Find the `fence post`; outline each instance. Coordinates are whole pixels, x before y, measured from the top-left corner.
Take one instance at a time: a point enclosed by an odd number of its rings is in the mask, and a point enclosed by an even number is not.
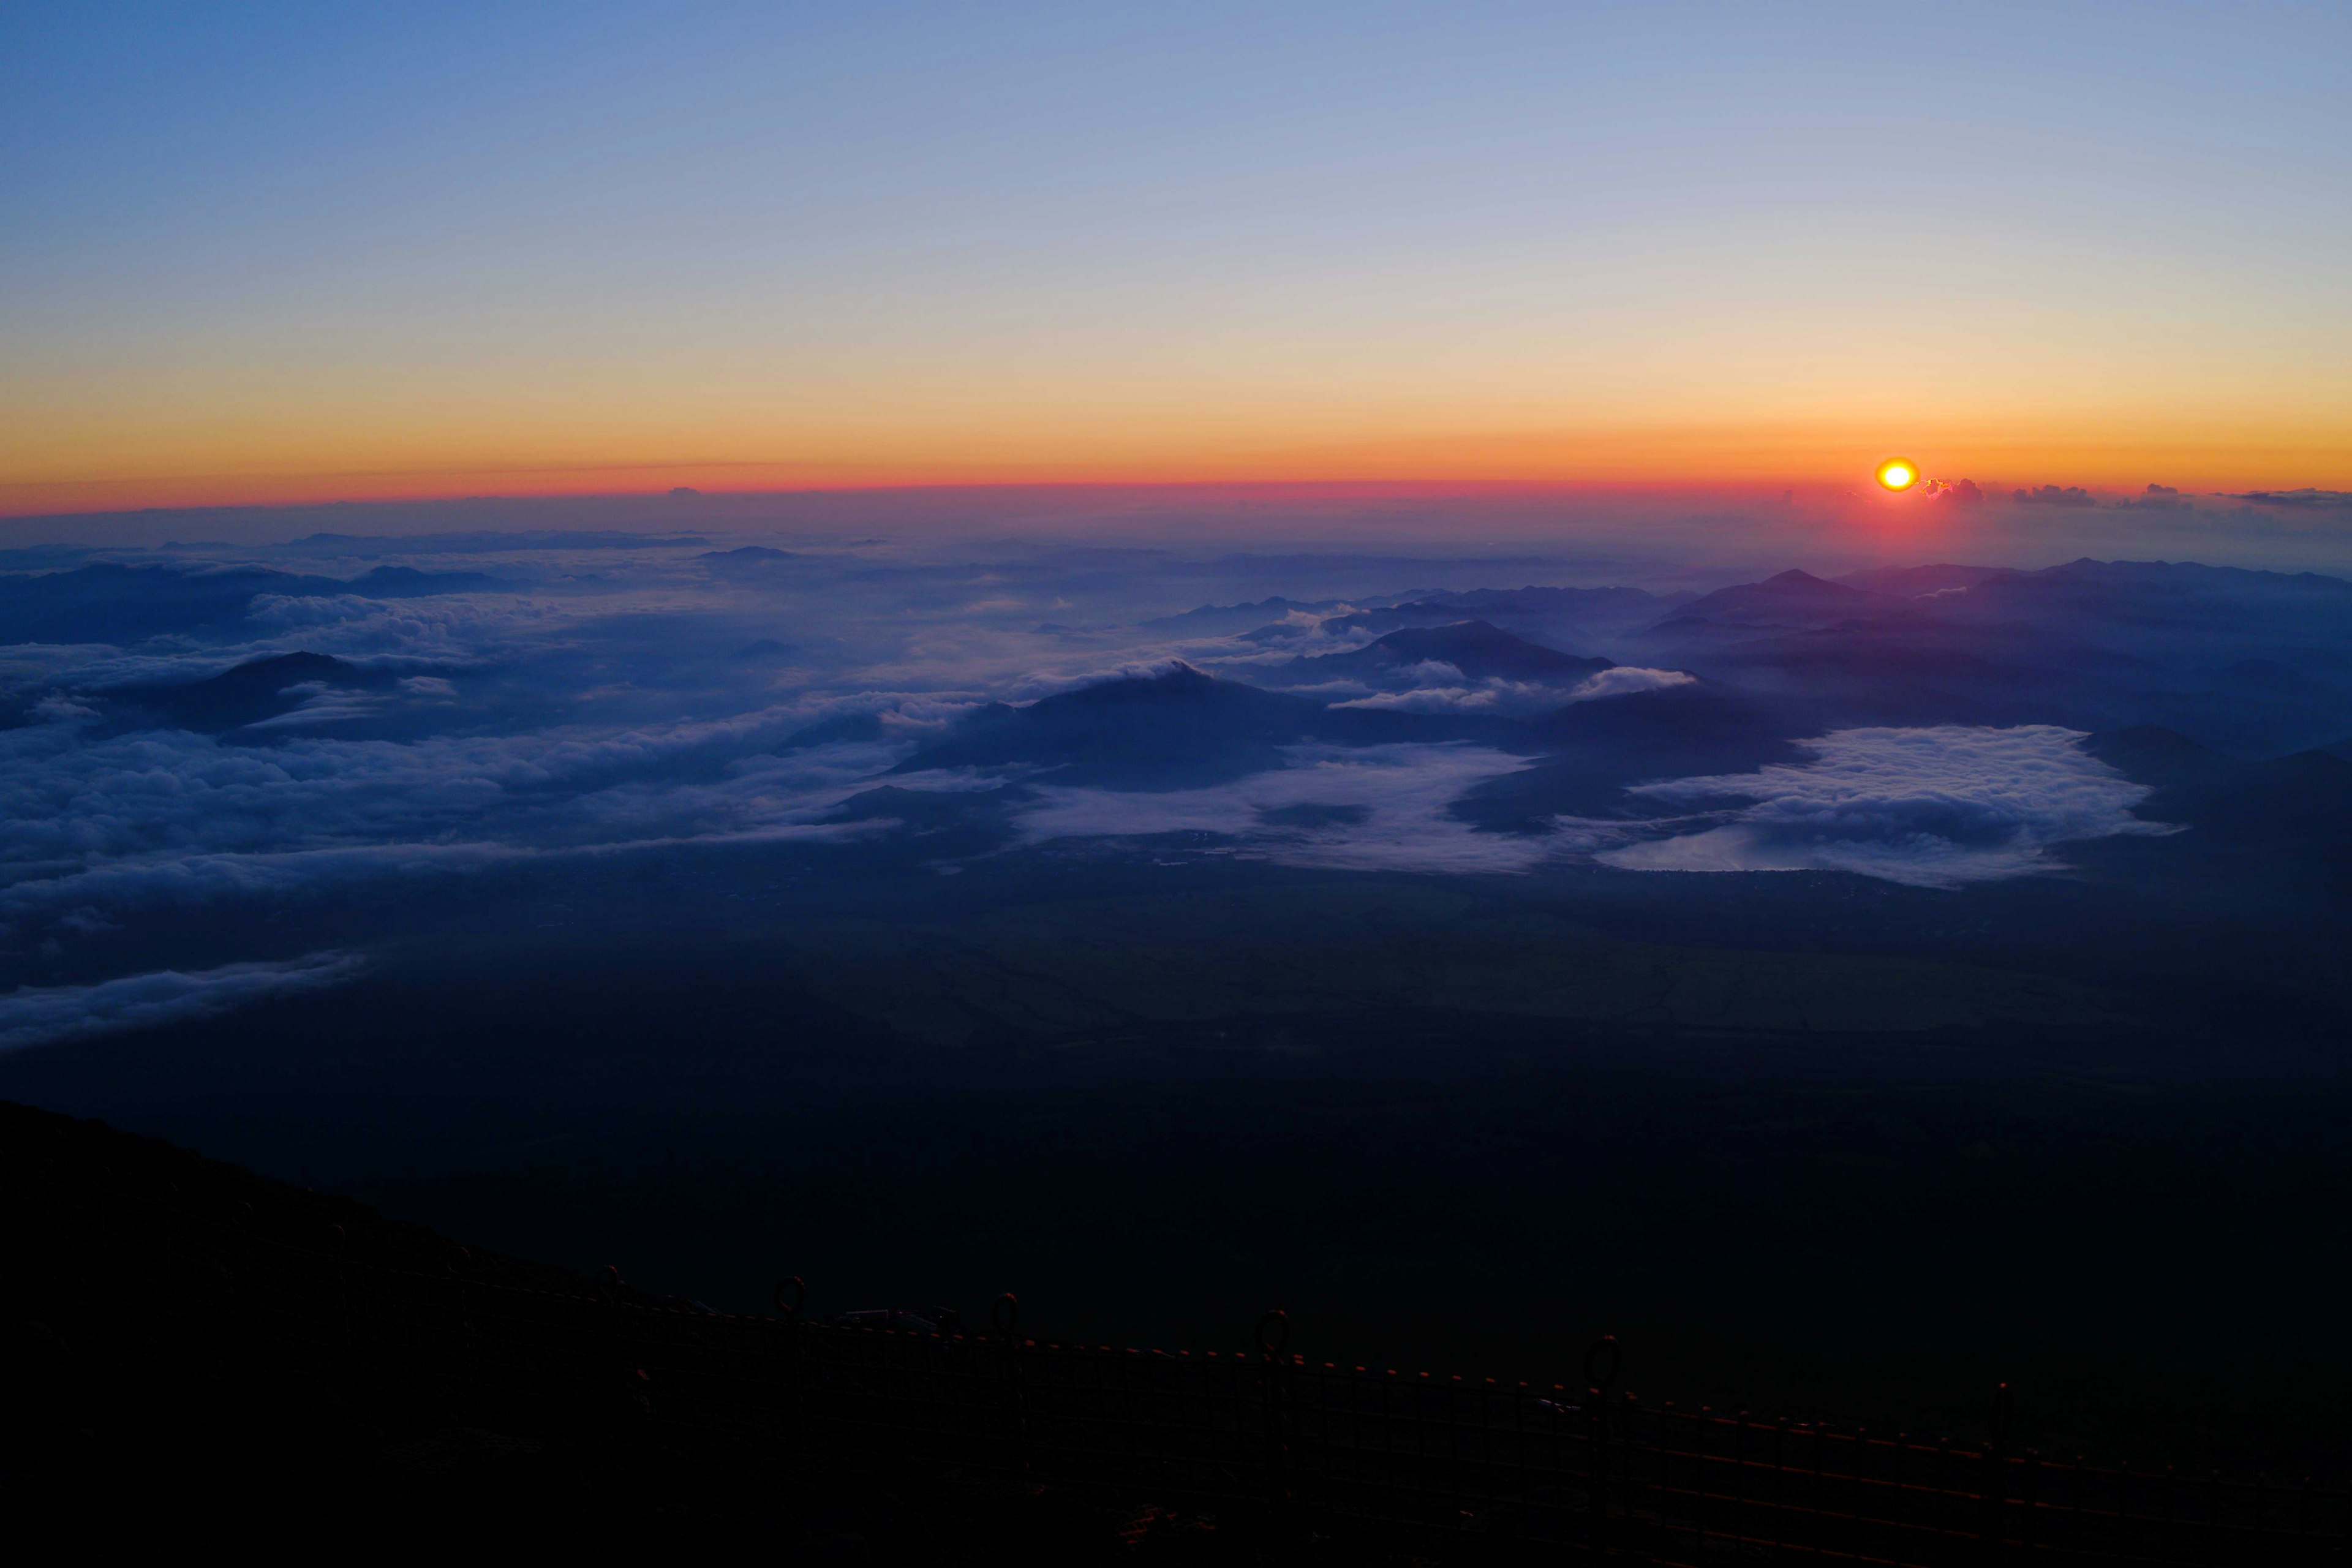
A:
[[[329,1224],[324,1232],[325,1249],[331,1260],[335,1283],[338,1331],[343,1354],[348,1361],[354,1350],[351,1286],[345,1254],[348,1237],[345,1227],[339,1224]]]
[[[784,1354],[791,1426],[795,1440],[804,1436],[805,1413],[803,1383],[799,1316],[805,1296],[805,1284],[800,1276],[791,1276],[780,1280],[772,1291],[772,1305],[784,1320]]]
[[[443,1258],[443,1268],[453,1287],[455,1298],[454,1329],[455,1362],[464,1386],[457,1397],[467,1405],[474,1403],[475,1365],[478,1359],[467,1282],[467,1270],[472,1259],[468,1249],[460,1245]]]
[[[1013,1441],[1017,1468],[1025,1472],[1031,1468],[1025,1404],[1022,1384],[1020,1354],[1023,1344],[1017,1335],[1019,1303],[1016,1296],[1009,1290],[1000,1295],[992,1306],[992,1321],[1001,1340],[1001,1356],[1013,1416]]]
[[[1588,1508],[1589,1544],[1596,1554],[1607,1549],[1609,1532],[1607,1521],[1608,1461],[1610,1429],[1609,1396],[1622,1369],[1622,1353],[1613,1335],[1604,1335],[1591,1345],[1584,1359],[1589,1430],[1588,1466]]]
[[[1996,1387],[1989,1408],[1987,1441],[1981,1456],[1979,1536],[1982,1562],[1996,1564],[2006,1560],[2004,1507],[2007,1484],[2006,1447],[2014,1415],[2014,1396],[2010,1385],[2003,1382]]]
[[[1291,1491],[1286,1474],[1287,1447],[1284,1428],[1285,1388],[1283,1357],[1289,1341],[1290,1325],[1286,1312],[1278,1309],[1266,1310],[1256,1326],[1255,1339],[1262,1358],[1259,1373],[1262,1410],[1265,1440],[1265,1482],[1269,1505],[1278,1510],[1290,1500]]]
[[[613,1406],[616,1419],[625,1425],[652,1414],[651,1383],[644,1368],[631,1365],[623,1325],[622,1277],[617,1265],[606,1264],[600,1272],[596,1288],[604,1303],[610,1374],[614,1380]]]

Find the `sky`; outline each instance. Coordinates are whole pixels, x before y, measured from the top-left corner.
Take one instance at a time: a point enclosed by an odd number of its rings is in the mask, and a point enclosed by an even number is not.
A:
[[[1845,485],[1897,451],[1945,477],[2138,489],[2352,489],[2351,9],[2332,5],[8,5],[0,28],[0,516],[347,499],[1007,483],[1362,482],[1765,489]]]

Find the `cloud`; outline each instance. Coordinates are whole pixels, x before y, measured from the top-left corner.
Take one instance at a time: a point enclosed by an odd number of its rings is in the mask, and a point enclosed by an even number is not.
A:
[[[2152,482],[2147,485],[2139,497],[2124,499],[2112,503],[2115,509],[2172,511],[2187,511],[2192,510],[2192,501],[2177,489]]]
[[[2048,725],[1999,729],[1943,725],[1932,728],[1847,730],[1800,744],[1811,756],[1802,763],[1769,765],[1752,773],[1687,778],[1635,786],[1634,793],[1669,803],[1702,805],[1743,797],[1755,804],[1716,815],[1706,829],[1601,851],[1596,858],[1624,869],[1687,871],[1843,870],[1912,885],[1941,887],[2061,868],[2047,850],[2053,844],[2126,834],[2162,834],[2174,829],[2135,817],[2130,809],[2150,794],[2081,750],[2084,733]]]
[[[1554,847],[1543,837],[1480,833],[1452,816],[1449,808],[1473,786],[1526,766],[1525,759],[1472,745],[1404,743],[1347,749],[1312,744],[1286,749],[1287,766],[1209,788],[1164,792],[1131,792],[1052,786],[1036,789],[1042,804],[1015,820],[1022,837],[1030,844],[1066,838],[1137,837],[1176,833],[1207,834],[1233,840],[1235,852],[1286,864],[1313,868],[1471,873],[1526,871],[1554,855]]]
[[[1556,688],[1530,682],[1517,682],[1492,678],[1475,684],[1429,685],[1400,691],[1380,692],[1331,704],[1334,708],[1427,713],[1526,714],[1559,705],[1564,695]],[[1457,683],[1465,680],[1459,671],[1442,665]],[[1428,671],[1432,667],[1424,664],[1416,669]]]
[[[2320,510],[2352,510],[2352,492],[2305,488],[2288,491],[2255,491],[2230,494],[2226,498],[2275,507]]]
[[[26,987],[0,996],[0,1051],[17,1049],[71,1038],[133,1030],[218,1015],[260,1000],[323,988],[352,978],[364,968],[364,961],[352,954],[324,951],[289,962],[240,963],[193,973],[167,970],[80,986]]]
[[[1561,706],[1696,683],[1696,678],[1681,671],[1621,666],[1594,674],[1567,690],[1541,681],[1514,681],[1495,676],[1472,683],[1454,666],[1431,660],[1399,672],[1410,678],[1432,682],[1402,690],[1374,692],[1331,703],[1334,708],[1425,713],[1456,713],[1522,716],[1549,711]],[[1338,689],[1328,686],[1318,688],[1287,688],[1296,695],[1311,695]]]
[[[1567,695],[1570,701],[1584,701],[1695,684],[1696,678],[1684,671],[1621,666],[1593,674]]]
[[[2095,498],[2080,487],[2065,487],[2045,484],[2030,489],[2021,488],[2012,490],[2012,500],[2019,504],[2034,504],[2080,508],[2093,507],[2096,504]]]

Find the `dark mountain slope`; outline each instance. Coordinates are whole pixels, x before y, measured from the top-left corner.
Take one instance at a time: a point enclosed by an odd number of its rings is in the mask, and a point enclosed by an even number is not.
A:
[[[1303,674],[1375,677],[1432,660],[1451,665],[1471,679],[1550,680],[1581,679],[1613,667],[1609,659],[1574,656],[1528,641],[1482,620],[1469,620],[1437,627],[1399,629],[1361,649],[1295,660],[1292,668]]]
[[[2137,812],[2150,820],[2177,822],[2231,842],[2263,845],[2317,857],[2342,853],[2352,842],[2352,763],[2324,751],[2306,751],[2272,759],[2239,759],[2215,752],[2183,734],[2157,726],[2137,726],[2093,735],[2084,748],[2134,781],[2153,786],[2155,792]]]
[[[407,566],[378,566],[333,590],[373,598],[402,598],[509,588],[518,585],[480,572],[429,573]]]
[[[1687,595],[1659,596],[1631,587],[1583,588],[1529,586],[1517,589],[1483,589],[1425,595],[1389,608],[1371,609],[1325,621],[1326,630],[1336,633],[1362,630],[1383,632],[1402,627],[1449,625],[1472,616],[1525,637],[1589,643],[1649,625],[1692,598]]]
[[[1792,738],[1818,729],[1802,713],[1702,683],[1573,704],[1529,723],[1530,738],[1543,744],[1548,754],[1536,765],[1483,784],[1456,809],[1458,814],[1484,826],[1524,829],[1550,816],[1611,816],[1654,815],[1653,805],[1623,794],[1627,785],[1654,780],[1752,771],[1769,762],[1799,760]]]
[[[1682,607],[1656,629],[1659,634],[1696,634],[1717,630],[1760,631],[1804,629],[1856,618],[1901,612],[1906,607],[1902,600],[1832,582],[1794,568],[1759,583],[1735,585],[1708,594]]]
[[[1024,708],[992,703],[964,719],[950,735],[898,766],[898,773],[940,768],[1024,766],[1055,771],[1056,781],[1134,789],[1173,789],[1218,783],[1284,764],[1281,747],[1311,739],[1353,743],[1499,737],[1512,732],[1507,721],[1326,708],[1313,701],[1215,679],[1181,663],[1163,675],[1117,679],[1041,700]]]
[[[1873,568],[1843,574],[1833,581],[1865,592],[1903,598],[1912,598],[1965,589],[1996,578],[2014,574],[2011,569],[1945,563],[1910,567]]]
[[[298,708],[308,695],[292,693],[295,687],[315,685],[350,689],[376,689],[389,686],[394,678],[388,673],[367,670],[330,656],[303,651],[250,660],[205,679],[187,683],[120,687],[108,689],[103,696],[131,703],[182,728],[215,733],[258,722]]]
[[[1150,619],[1139,624],[1146,629],[1169,631],[1189,636],[1245,631],[1295,613],[1320,615],[1343,607],[1339,600],[1307,602],[1275,596],[1258,602],[1223,605],[1206,605],[1181,614]]]
[[[50,574],[0,580],[0,642],[131,643],[159,635],[200,633],[242,622],[255,596],[263,593],[292,594],[329,581],[256,567],[203,571],[161,566],[134,566],[108,563]]]

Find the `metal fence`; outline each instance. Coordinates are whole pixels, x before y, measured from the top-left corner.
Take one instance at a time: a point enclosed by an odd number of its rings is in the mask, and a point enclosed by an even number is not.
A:
[[[1996,1562],[2294,1564],[2351,1562],[2352,1501],[2339,1489],[2104,1468],[2009,1449],[2009,1394],[1996,1394],[1985,1441],[1927,1445],[1816,1423],[1768,1421],[1645,1404],[1615,1391],[1622,1358],[1613,1340],[1591,1346],[1580,1390],[1316,1364],[1289,1350],[1287,1320],[1268,1312],[1249,1352],[1198,1354],[1042,1342],[1022,1335],[1010,1296],[984,1333],[921,1332],[803,1321],[797,1279],[778,1287],[773,1315],[727,1315],[631,1291],[613,1271],[594,1281],[527,1271],[436,1241],[403,1247],[313,1220],[258,1217],[246,1203],[203,1205],[132,1183],[66,1186],[44,1178],[8,1183],[19,1209],[18,1242],[121,1289],[164,1292],[179,1310],[229,1314],[289,1355],[380,1379],[441,1380],[511,1419],[559,1427],[606,1422],[791,1452],[813,1447],[937,1467],[967,1484],[1093,1489],[1164,1503],[1248,1508],[1299,1531],[1365,1531],[1431,1556],[1504,1561],[1596,1555],[1683,1566],[1812,1561],[1934,1567]]]

